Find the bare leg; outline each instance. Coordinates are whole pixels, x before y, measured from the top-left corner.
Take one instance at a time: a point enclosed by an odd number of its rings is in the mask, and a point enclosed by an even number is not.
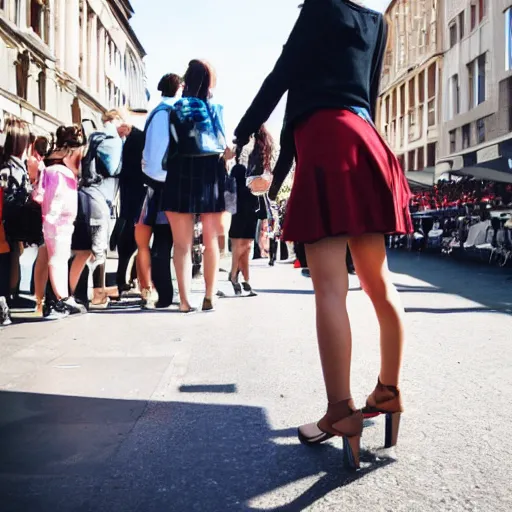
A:
[[[238,239],[231,239],[232,258],[231,275],[231,280],[235,280],[240,269],[240,245],[241,241]]]
[[[138,277],[141,289],[148,289],[153,287],[151,275],[151,259],[150,242],[152,234],[152,227],[140,223],[135,226],[135,239],[137,244],[138,252],[137,259]]]
[[[87,263],[92,255],[91,251],[76,251],[71,266],[69,278],[69,283],[70,291],[71,295],[74,295],[79,281],[82,273]]]
[[[214,296],[217,290],[216,286],[219,268],[220,258],[220,253],[218,239],[223,232],[222,221],[222,213],[202,214],[203,234],[203,243],[205,248],[204,255],[204,275],[206,290],[205,297],[211,300]]]
[[[48,280],[49,276],[48,265],[48,254],[46,246],[42,245],[43,246],[39,247],[37,259],[34,271],[34,278],[35,296],[38,306],[43,302],[45,295],[46,287]]]
[[[346,238],[329,238],[306,247],[307,258],[315,291],[318,342],[328,400],[331,405],[351,398],[350,376],[352,344],[350,324],[347,311],[346,302],[348,290],[348,276],[345,263],[347,242]]]
[[[167,217],[171,226],[174,240],[174,263],[179,290],[180,298],[180,310],[186,311],[190,309],[189,295],[192,277],[192,262],[191,255],[193,242],[194,214],[184,214],[180,213],[166,212]],[[217,245],[217,251],[219,250]]]
[[[239,262],[239,267],[242,274],[245,282],[248,283],[250,282],[250,259],[252,244],[252,240],[241,240],[241,252]]]
[[[404,337],[403,317],[404,312],[399,295],[392,281],[387,262],[384,235],[365,235],[350,240],[350,247],[357,272],[363,282],[363,287],[373,304],[377,315],[380,327],[381,362],[380,379],[382,383],[388,386],[398,386],[402,361]]]

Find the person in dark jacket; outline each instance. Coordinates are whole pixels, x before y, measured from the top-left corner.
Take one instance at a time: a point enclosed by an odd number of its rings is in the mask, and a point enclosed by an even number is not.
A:
[[[327,414],[318,422],[299,427],[299,439],[309,445],[320,443],[334,436],[343,436],[350,466],[359,467],[359,444],[363,426],[363,414],[370,416],[386,413],[389,419],[387,445],[395,444],[402,405],[398,387],[402,359],[403,335],[403,310],[387,266],[384,235],[391,232],[408,233],[412,226],[408,207],[410,192],[398,160],[377,132],[373,123],[387,38],[387,26],[381,14],[348,0],[305,0],[298,20],[273,70],[267,78],[235,131],[237,144],[242,147],[273,111],[285,92],[288,96],[282,140],[282,153],[269,196],[275,197],[295,158],[297,162],[295,176],[284,227],[284,239],[305,243],[308,263],[314,285],[317,311],[317,332],[328,402]],[[348,281],[345,259],[348,242],[360,277],[377,313],[381,329],[381,367],[378,385],[368,399],[364,411],[355,409],[350,386],[351,352],[351,333],[346,304]]]
[[[237,187],[237,213],[233,215],[229,235],[232,245],[232,264],[230,279],[236,295],[241,295],[243,289],[251,295],[255,295],[250,284],[250,271],[249,264],[251,252],[251,246],[255,238],[258,222],[262,217],[261,213],[262,209],[266,218],[266,204],[262,197],[255,197],[247,185],[247,177],[260,175],[271,171],[272,159],[274,148],[272,137],[266,128],[262,126],[255,135],[254,148],[249,157],[248,170],[242,165],[236,165],[232,171],[232,176],[236,179]],[[239,275],[240,271],[244,279],[243,285],[239,284]]]
[[[120,213],[117,225],[118,229],[115,242],[118,254],[118,267],[116,277],[116,282],[120,295],[131,290],[131,286],[127,280],[133,280],[136,275],[136,265],[132,269],[129,279],[127,274],[130,261],[137,250],[137,245],[135,239],[135,227],[136,219],[145,196],[145,188],[142,170],[142,155],[144,148],[145,136],[143,131],[135,127],[131,127],[123,147],[122,166],[119,178],[120,204]]]

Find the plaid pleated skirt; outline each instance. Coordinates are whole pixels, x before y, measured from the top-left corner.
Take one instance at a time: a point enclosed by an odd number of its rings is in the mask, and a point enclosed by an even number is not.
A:
[[[178,156],[170,161],[164,191],[162,205],[164,211],[179,213],[191,213],[195,214],[214,213],[220,213],[226,211],[225,196],[225,191],[227,174],[224,160],[217,156],[195,157],[182,157]]]

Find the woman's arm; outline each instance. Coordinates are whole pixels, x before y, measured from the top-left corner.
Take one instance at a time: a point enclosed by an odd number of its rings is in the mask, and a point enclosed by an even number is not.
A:
[[[387,24],[382,16],[379,31],[379,43],[374,54],[372,68],[372,77],[370,87],[371,87],[370,94],[370,106],[371,110],[370,115],[375,122],[377,100],[379,93],[381,74],[386,51],[388,32]]]
[[[312,51],[310,43],[314,36],[319,6],[314,4],[320,0],[305,0],[304,6],[284,48],[273,70],[267,77],[246,113],[235,130],[235,134],[238,145],[243,146],[247,144],[251,135],[255,133],[261,125],[266,122],[284,94],[293,82],[298,71],[305,67],[308,53]]]
[[[295,157],[295,148],[294,135],[292,129],[287,129],[285,124],[285,127],[282,132],[280,144],[281,144],[279,156],[274,169],[273,174],[274,175],[272,184],[269,190],[269,197],[271,200],[275,200],[285,180],[292,168]]]

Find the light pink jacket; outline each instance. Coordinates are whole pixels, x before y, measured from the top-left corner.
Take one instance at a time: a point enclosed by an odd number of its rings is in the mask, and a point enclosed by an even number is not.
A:
[[[43,220],[44,225],[61,226],[68,226],[73,224],[77,216],[78,194],[77,190],[78,186],[77,179],[73,172],[65,166],[60,164],[56,164],[46,168],[42,172],[39,185],[36,190],[37,200],[41,203]]]

